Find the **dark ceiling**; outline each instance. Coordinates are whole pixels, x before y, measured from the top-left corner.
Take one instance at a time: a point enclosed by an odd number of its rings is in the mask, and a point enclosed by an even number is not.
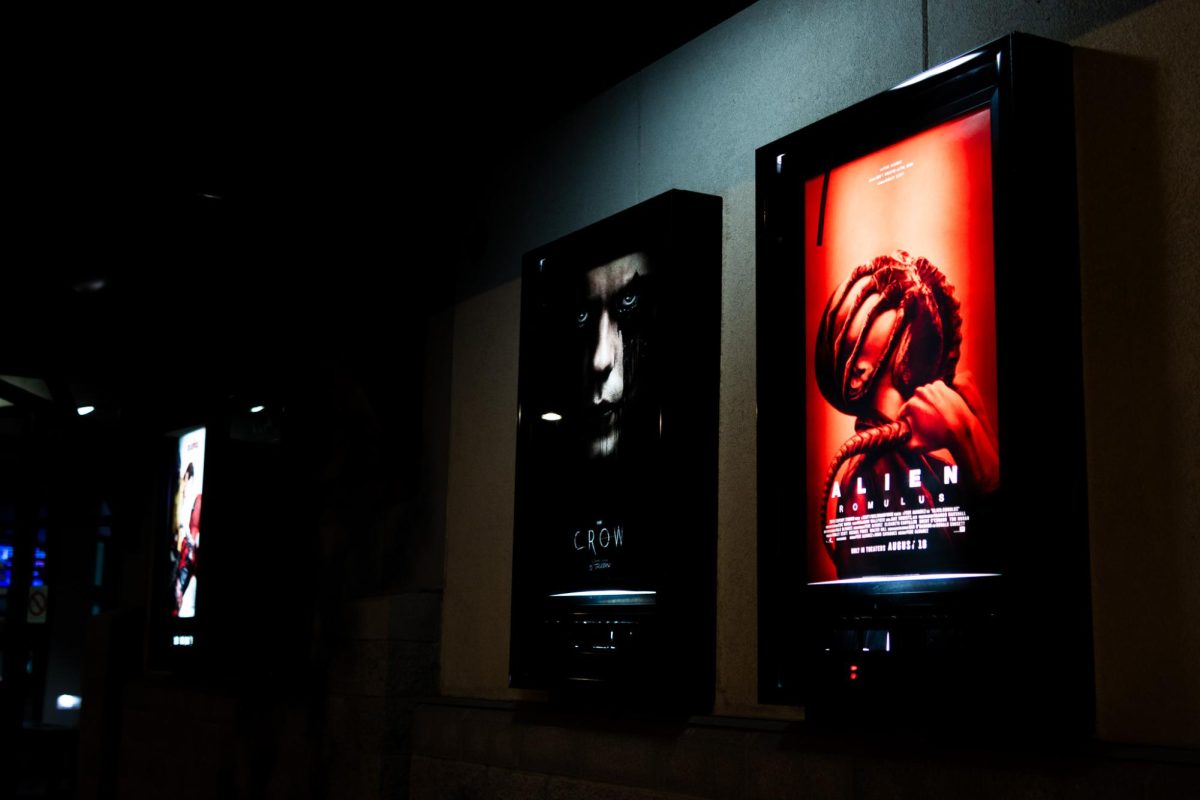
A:
[[[6,209],[13,236],[0,281],[8,306],[0,374],[130,374],[162,360],[186,337],[228,341],[208,356],[213,364],[235,350],[243,361],[264,362],[272,352],[308,344],[334,353],[350,339],[370,340],[422,325],[423,313],[450,300],[453,265],[438,257],[438,244],[459,235],[453,209],[469,178],[463,152],[491,154],[568,112],[750,4],[747,0],[612,1],[418,6],[386,18],[383,11],[218,11],[210,4],[165,15],[58,22],[31,32],[19,57]],[[251,359],[236,342],[252,340],[262,352]]]

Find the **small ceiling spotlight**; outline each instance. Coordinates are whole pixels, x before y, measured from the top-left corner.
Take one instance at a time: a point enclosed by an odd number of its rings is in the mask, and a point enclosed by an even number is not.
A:
[[[56,708],[59,710],[79,710],[81,707],[81,697],[70,694],[59,694],[56,699]]]
[[[107,280],[102,277],[92,277],[83,279],[73,283],[71,288],[77,293],[84,294],[88,294],[98,292],[107,286]]]
[[[95,411],[95,407],[92,405],[83,405],[76,408],[78,416],[85,416],[90,414]]]
[[[266,407],[262,405],[255,405],[249,409],[250,413],[258,413],[262,412]]]
[[[541,419],[552,422],[556,422],[561,420],[562,416],[560,414],[550,411],[552,412],[547,412],[541,415]]]

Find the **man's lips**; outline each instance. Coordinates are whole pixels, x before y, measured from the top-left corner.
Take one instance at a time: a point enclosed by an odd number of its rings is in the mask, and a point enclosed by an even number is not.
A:
[[[609,426],[613,424],[621,408],[621,404],[607,401],[601,401],[592,405],[590,415],[596,424],[600,426]]]

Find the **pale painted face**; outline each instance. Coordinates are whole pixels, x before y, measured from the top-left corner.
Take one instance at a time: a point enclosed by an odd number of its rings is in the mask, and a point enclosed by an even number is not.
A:
[[[630,328],[643,303],[641,285],[649,271],[644,254],[634,253],[590,270],[586,276],[586,304],[577,317],[578,327],[586,334],[587,406],[585,428],[588,439],[588,455],[592,458],[608,457],[616,452],[621,433],[621,420],[629,394],[631,342]]]

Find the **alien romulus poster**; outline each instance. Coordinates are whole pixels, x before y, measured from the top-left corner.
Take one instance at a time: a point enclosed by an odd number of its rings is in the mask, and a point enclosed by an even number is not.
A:
[[[804,223],[806,376],[806,534],[810,583],[995,573],[986,507],[1000,480],[1000,456],[997,445],[997,381],[990,110],[965,114],[809,179],[805,184]]]

